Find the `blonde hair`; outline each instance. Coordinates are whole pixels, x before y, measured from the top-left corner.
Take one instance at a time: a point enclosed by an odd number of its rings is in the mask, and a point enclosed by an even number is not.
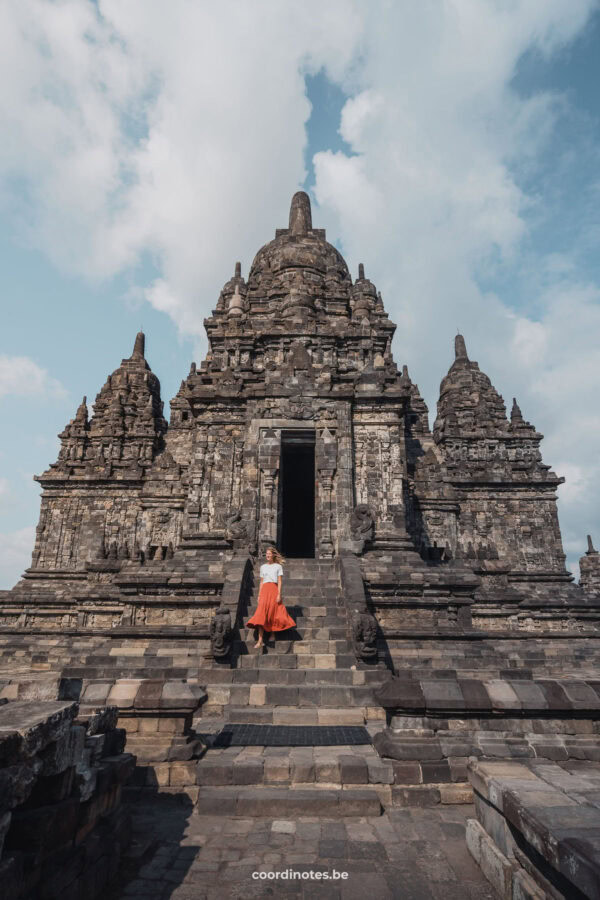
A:
[[[265,555],[270,550],[273,554],[273,559],[275,563],[279,563],[281,565],[285,564],[286,560],[279,552],[276,547],[272,546],[266,547]]]

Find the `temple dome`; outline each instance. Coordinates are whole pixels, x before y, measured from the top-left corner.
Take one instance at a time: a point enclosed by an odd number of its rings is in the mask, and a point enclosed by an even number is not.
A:
[[[248,291],[258,297],[287,296],[292,289],[315,298],[323,293],[326,281],[329,292],[338,285],[341,292],[346,294],[352,283],[347,264],[338,250],[325,239],[325,229],[313,229],[310,200],[307,194],[301,191],[293,196],[290,209],[289,228],[277,229],[275,238],[260,249],[254,258],[248,278]]]

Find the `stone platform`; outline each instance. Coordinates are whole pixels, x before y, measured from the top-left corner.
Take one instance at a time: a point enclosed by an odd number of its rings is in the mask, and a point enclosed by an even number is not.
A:
[[[285,897],[310,899],[321,897],[336,900],[362,900],[367,896],[383,900],[496,900],[497,895],[469,854],[465,842],[466,819],[473,814],[473,806],[432,809],[395,810],[378,817],[348,817],[343,820],[322,816],[300,818],[281,816],[231,818],[226,815],[193,816],[191,803],[163,797],[153,803],[141,802],[133,808],[135,851],[119,887],[105,900],[229,900],[233,898]],[[295,878],[274,878],[288,869],[297,874]],[[333,872],[348,873],[348,878],[333,881]],[[329,879],[316,878],[316,873],[328,873]]]
[[[519,764],[515,762],[472,762],[469,774],[474,790],[477,819],[469,819],[467,826],[467,843],[472,854],[500,896],[536,900],[544,898],[600,898],[600,765],[580,760],[557,763],[541,760]]]

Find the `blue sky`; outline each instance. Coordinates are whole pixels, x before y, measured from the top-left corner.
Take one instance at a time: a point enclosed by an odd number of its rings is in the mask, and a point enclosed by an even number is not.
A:
[[[263,17],[231,2],[209,9],[172,2],[168,17],[161,3],[11,0],[0,9],[0,114],[6,139],[0,153],[0,268],[4,313],[0,349],[0,405],[5,437],[0,450],[0,587],[10,587],[29,563],[39,506],[39,487],[31,479],[57,457],[57,437],[85,393],[91,403],[108,375],[131,350],[135,333],[144,326],[149,363],[160,379],[166,408],[193,360],[205,352],[202,323],[239,258],[246,274],[254,253],[286,221],[290,195],[302,185],[313,195],[313,219],[344,252],[352,271],[363,261],[398,329],[393,348],[397,363],[407,362],[434,416],[439,383],[449,365],[456,326],[465,333],[469,351],[509,403],[516,394],[526,417],[545,433],[544,459],[568,482],[560,491],[560,517],[571,567],[582,553],[589,530],[600,540],[600,409],[600,282],[599,259],[600,18],[597,3],[524,0],[505,7],[485,0],[386,4],[334,0],[326,6],[308,2],[302,10],[264,0]]]

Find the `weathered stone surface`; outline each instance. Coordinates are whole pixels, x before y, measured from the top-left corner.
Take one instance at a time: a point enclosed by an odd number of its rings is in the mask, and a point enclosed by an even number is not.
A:
[[[199,368],[194,362],[171,404],[171,423],[164,421],[159,382],[145,358],[145,335],[138,333],[131,355],[111,374],[97,396],[91,418],[85,398],[62,433],[59,457],[39,479],[44,493],[31,567],[13,591],[0,598],[0,625],[72,630],[197,628],[214,660],[230,656],[244,554],[283,540],[292,556],[332,557],[357,553],[366,593],[355,576],[344,583],[354,616],[353,649],[362,662],[377,660],[377,637],[400,630],[494,628],[541,630],[549,625],[541,607],[552,604],[555,626],[599,628],[598,555],[591,543],[582,567],[584,591],[570,584],[556,515],[556,488],[562,481],[541,462],[540,435],[524,418],[515,401],[509,418],[502,398],[468,355],[463,336],[456,337],[455,359],[441,383],[436,421],[431,431],[426,406],[405,367],[399,371],[390,352],[394,331],[378,291],[360,266],[356,280],[322,229],[313,228],[309,197],[300,191],[291,203],[290,224],[259,250],[245,280],[238,265],[205,323],[210,350]],[[284,459],[289,440],[300,441],[312,458],[316,488],[306,547],[283,533]],[[98,684],[86,701],[105,702]]]
[[[529,878],[519,877],[514,884],[514,873],[520,871],[520,863],[525,865],[541,893],[549,880],[560,895],[596,897],[600,892],[600,807],[593,803],[593,787],[600,779],[597,764],[579,764],[578,777],[574,778],[556,763],[533,764],[529,766],[506,763],[477,762],[470,765],[470,778],[478,800],[476,806],[480,822],[470,822],[467,837],[469,848],[494,886],[506,897],[536,895],[528,886]]]
[[[456,337],[454,361],[442,382],[433,430],[417,386],[391,356],[394,330],[376,288],[360,266],[356,280],[321,229],[313,228],[309,198],[301,192],[293,198],[288,227],[258,251],[246,279],[237,264],[206,323],[208,354],[188,372],[171,404],[170,424],[164,420],[159,382],[146,361],[143,333],[98,394],[91,417],[85,399],[61,435],[59,459],[40,478],[42,503],[31,567],[11,592],[0,592],[0,661],[6,663],[0,689],[0,745],[0,795],[11,809],[30,802],[36,812],[18,826],[40,837],[45,810],[64,803],[64,822],[51,839],[61,840],[69,831],[71,800],[88,811],[76,827],[77,840],[88,840],[97,815],[117,809],[121,787],[132,766],[124,740],[144,764],[135,774],[136,791],[196,791],[201,814],[279,815],[282,800],[294,815],[362,816],[386,806],[446,806],[471,799],[466,780],[466,758],[584,761],[599,758],[600,666],[600,562],[590,538],[579,587],[567,574],[556,510],[557,477],[541,459],[539,434],[514,402],[508,417],[503,399],[468,354],[463,336]],[[367,725],[377,750],[328,752],[305,748],[255,755],[228,748],[195,762],[223,722],[308,725]],[[254,559],[273,543],[288,555],[283,592],[297,627],[269,641],[265,654],[254,652],[252,631],[243,624],[256,601],[258,574]],[[27,697],[72,698],[81,703],[77,729],[67,715],[52,726],[2,724],[1,711]],[[74,856],[53,886],[68,897],[68,879],[78,866]],[[84,875],[95,890],[107,879],[106,866]],[[510,793],[500,805],[519,819],[519,804]],[[600,787],[587,783],[588,804],[596,804]],[[522,798],[551,801],[545,786],[532,799],[521,785]]]
[[[44,701],[34,702],[18,701],[0,706],[0,742],[3,746],[0,752],[0,758],[5,764],[15,760],[31,758],[52,743],[69,734],[71,722],[76,715],[78,707],[76,703]]]
[[[103,729],[101,734],[85,733],[90,721],[83,724],[74,721],[78,708],[75,702],[39,701],[15,701],[0,708],[0,744],[5,750],[0,761],[0,875],[3,896],[10,898],[37,896],[41,898],[86,896],[92,898],[103,896],[105,887],[114,876],[122,853],[128,844],[130,832],[129,816],[120,807],[122,786],[133,774],[135,757],[124,752],[110,757],[105,751],[109,748],[122,748],[123,732],[109,727],[115,718],[110,712],[94,711],[93,723]],[[103,877],[98,877],[97,868],[102,857]]]

